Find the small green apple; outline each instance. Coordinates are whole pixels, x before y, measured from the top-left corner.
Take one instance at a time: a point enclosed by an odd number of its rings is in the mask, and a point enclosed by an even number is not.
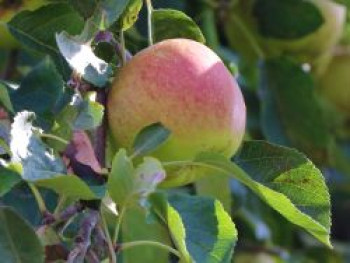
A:
[[[244,100],[238,84],[217,55],[204,45],[194,41],[185,39],[171,39],[153,45],[136,54],[126,66],[122,68],[116,78],[108,98],[108,111],[109,123],[112,134],[118,146],[131,150],[133,142],[137,134],[145,127],[153,123],[160,122],[172,132],[171,137],[152,154],[163,161],[172,161],[193,160],[198,153],[208,151],[221,154],[230,157],[236,152],[242,141],[245,132],[246,112]],[[169,174],[166,180],[171,186],[187,183],[194,179],[182,172],[181,178],[175,178],[179,175]]]
[[[34,10],[45,4],[45,0],[0,0],[0,49],[9,49],[14,48],[19,46],[18,42],[14,38],[10,33],[7,28],[6,23],[10,21],[15,14],[21,11],[26,10]]]
[[[258,30],[257,21],[253,14],[253,8],[254,0],[247,0],[241,2],[228,12],[227,21],[225,24],[225,30],[227,38],[231,46],[246,57],[257,57],[257,52],[261,49],[265,56],[278,56],[282,54],[292,55],[300,61],[312,63],[321,56],[328,52],[338,43],[342,35],[346,19],[346,7],[331,0],[304,0],[316,6],[322,15],[324,20],[322,25],[315,31],[303,37],[291,40],[263,37]]]
[[[333,57],[326,70],[323,74],[318,80],[319,86],[319,90],[322,96],[334,105],[337,109],[345,114],[345,115],[350,116],[350,49],[338,49],[336,53]]]
[[[346,7],[329,0],[306,0],[315,5],[323,16],[324,20],[323,24],[314,32],[302,38],[290,41],[288,40],[278,40],[266,39],[268,46],[281,50],[284,53],[295,55],[303,61],[310,62],[322,55],[336,45],[342,36],[346,18]]]

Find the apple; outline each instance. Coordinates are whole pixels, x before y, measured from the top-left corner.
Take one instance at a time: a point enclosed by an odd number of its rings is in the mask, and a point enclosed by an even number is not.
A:
[[[311,63],[325,53],[329,52],[339,41],[342,36],[346,19],[346,7],[331,0],[305,0],[317,7],[324,19],[323,24],[315,31],[303,37],[295,39],[281,39],[264,37],[260,34],[257,26],[257,22],[253,15],[252,4],[252,0],[243,1],[228,13],[228,21],[225,25],[225,31],[229,42],[232,47],[237,49],[238,52],[242,53],[247,57],[253,56],[259,46],[267,56],[277,56],[283,54],[287,54],[293,56],[302,62],[307,62]]]
[[[324,74],[318,79],[319,89],[321,95],[334,105],[339,111],[344,113],[345,115],[350,116],[350,48],[346,49],[337,49]]]
[[[346,18],[346,8],[344,5],[338,4],[330,0],[306,0],[315,5],[323,16],[324,20],[323,24],[314,32],[299,39],[293,40],[277,40],[267,39],[267,44],[282,51],[283,53],[287,53],[298,56],[302,61],[311,62],[318,57],[328,51],[336,45],[342,36]]]
[[[0,3],[0,49],[9,49],[14,48],[19,46],[18,42],[15,39],[10,33],[7,28],[6,23],[10,21],[15,15],[17,13],[24,10],[34,10],[45,4],[45,0],[2,0]]]
[[[206,46],[192,40],[184,39],[173,39],[160,42],[145,49],[137,54],[118,72],[108,98],[108,115],[111,132],[117,145],[131,151],[133,142],[137,134],[145,127],[155,123],[160,122],[172,132],[168,140],[159,147],[152,155],[163,161],[172,161],[193,160],[198,153],[207,151],[223,154],[229,158],[236,152],[240,145],[245,132],[246,112],[245,103],[240,89],[237,83],[218,56]],[[194,180],[184,172],[178,173],[172,172],[168,174],[166,181],[168,186],[184,184]]]

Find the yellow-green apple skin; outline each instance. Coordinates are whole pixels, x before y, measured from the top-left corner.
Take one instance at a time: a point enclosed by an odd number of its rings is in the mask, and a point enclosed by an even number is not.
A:
[[[236,152],[240,145],[245,132],[246,112],[245,103],[240,89],[237,83],[218,56],[211,50],[204,45],[194,41],[185,39],[173,39],[160,42],[143,50],[137,54],[124,66],[116,77],[108,99],[108,111],[109,123],[112,134],[118,146],[131,150],[133,142],[137,134],[145,127],[153,123],[160,122],[171,131],[170,137],[152,155],[163,161],[172,161],[193,160],[198,153],[205,152],[220,153],[229,158]],[[177,174],[172,176],[168,176],[166,181],[173,181],[168,185],[185,184],[195,178],[176,178]]]
[[[9,49],[18,47],[19,45],[18,43],[8,30],[6,23],[10,21],[18,12],[25,10],[34,10],[45,4],[45,0],[17,0],[10,1],[12,0],[0,0],[0,49]]]
[[[345,114],[345,115],[350,116],[350,54],[349,50],[344,52],[340,52],[334,55],[325,72],[318,81],[319,85],[319,90],[323,97],[333,104],[337,109]]]
[[[274,47],[281,49],[285,53],[295,54],[305,61],[311,61],[329,50],[337,44],[341,37],[343,32],[346,18],[346,7],[329,0],[306,0],[315,5],[323,16],[324,22],[316,31],[302,38],[290,41],[270,40],[267,42]]]
[[[304,0],[316,6],[320,12],[323,18],[323,24],[313,32],[300,38],[294,39],[280,39],[264,37],[259,33],[258,29],[257,22],[252,13],[253,0],[245,0],[230,11],[228,15],[228,21],[225,25],[225,31],[231,46],[246,56],[256,56],[256,45],[260,47],[263,51],[265,56],[277,56],[283,54],[291,55],[303,62],[312,62],[331,50],[339,41],[343,32],[346,19],[346,7],[331,0]]]

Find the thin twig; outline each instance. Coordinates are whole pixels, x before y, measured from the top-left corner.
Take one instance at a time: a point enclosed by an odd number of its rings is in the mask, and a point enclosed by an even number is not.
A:
[[[32,192],[38,205],[39,209],[43,216],[47,211],[48,211],[46,207],[45,202],[42,197],[38,189],[34,184],[30,183],[28,185]]]
[[[120,33],[120,40],[121,50],[122,62],[122,66],[124,66],[126,64],[127,60],[126,54],[125,39],[123,30],[121,30]]]
[[[39,135],[41,136],[39,137],[46,138],[58,141],[59,142],[60,142],[65,145],[68,145],[69,143],[68,141],[62,138],[55,135],[46,133],[43,133]]]
[[[152,5],[151,0],[145,0],[146,3],[148,16],[147,15],[148,29],[148,41],[150,46],[153,45],[153,32],[152,17],[153,9]]]
[[[111,237],[109,233],[109,230],[106,222],[105,219],[101,213],[101,223],[102,223],[108,246],[110,257],[111,263],[116,263],[117,261],[114,246]]]
[[[119,214],[117,219],[118,221],[116,222],[114,235],[113,238],[113,244],[115,245],[117,243],[120,231],[120,229],[123,217],[124,217],[125,211],[126,210],[125,207],[122,207]]]

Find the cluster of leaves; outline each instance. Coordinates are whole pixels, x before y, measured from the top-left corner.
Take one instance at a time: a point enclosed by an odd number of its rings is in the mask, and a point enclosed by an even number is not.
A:
[[[231,262],[232,253],[237,240],[237,231],[229,213],[231,209],[230,196],[222,196],[229,186],[230,177],[250,196],[254,195],[289,221],[305,230],[321,242],[330,247],[330,201],[327,187],[320,171],[301,153],[292,149],[262,141],[247,141],[232,161],[214,153],[202,153],[193,160],[163,163],[148,155],[172,133],[158,123],[142,130],[134,142],[134,153],[129,155],[124,149],[116,149],[104,131],[104,108],[106,92],[118,68],[124,64],[130,55],[125,48],[124,40],[130,50],[139,51],[147,43],[134,26],[144,1],[139,0],[111,0],[89,1],[70,0],[50,3],[34,11],[25,11],[18,14],[8,23],[9,30],[30,53],[34,52],[42,61],[23,74],[18,84],[5,80],[0,81],[0,104],[6,112],[1,130],[1,145],[0,202],[7,206],[0,206],[0,253],[5,262],[42,262],[46,260],[66,259],[70,262],[117,262],[169,262],[169,252],[179,258],[181,262]],[[264,137],[274,143],[297,147],[318,161],[329,154],[333,140],[314,97],[311,77],[294,61],[287,57],[262,59],[258,68],[259,79],[248,77],[258,73],[244,70],[254,68],[258,58],[238,57],[249,64],[241,67],[243,86],[248,87],[247,97],[258,88],[262,93],[260,118]],[[236,60],[238,54],[218,44],[213,6],[194,1],[189,4],[191,12],[203,14],[200,27],[186,14],[174,9],[154,9],[149,5],[149,42],[157,42],[165,39],[183,37],[205,43],[217,51],[229,66],[232,59]],[[190,194],[193,188],[160,190],[158,186],[165,179],[167,169],[174,166],[198,166],[211,170],[212,177],[195,183],[197,195]],[[284,38],[294,37],[269,26],[270,21],[260,21],[267,26],[260,28],[265,35],[274,34]],[[300,34],[307,34],[316,29],[319,23],[317,15],[308,27],[302,22]],[[254,218],[247,209],[240,212],[257,228]],[[248,109],[254,112],[256,106],[248,100]],[[103,158],[105,146],[107,136],[107,156]],[[209,194],[221,200],[204,196]],[[257,128],[248,126],[250,132]]]

